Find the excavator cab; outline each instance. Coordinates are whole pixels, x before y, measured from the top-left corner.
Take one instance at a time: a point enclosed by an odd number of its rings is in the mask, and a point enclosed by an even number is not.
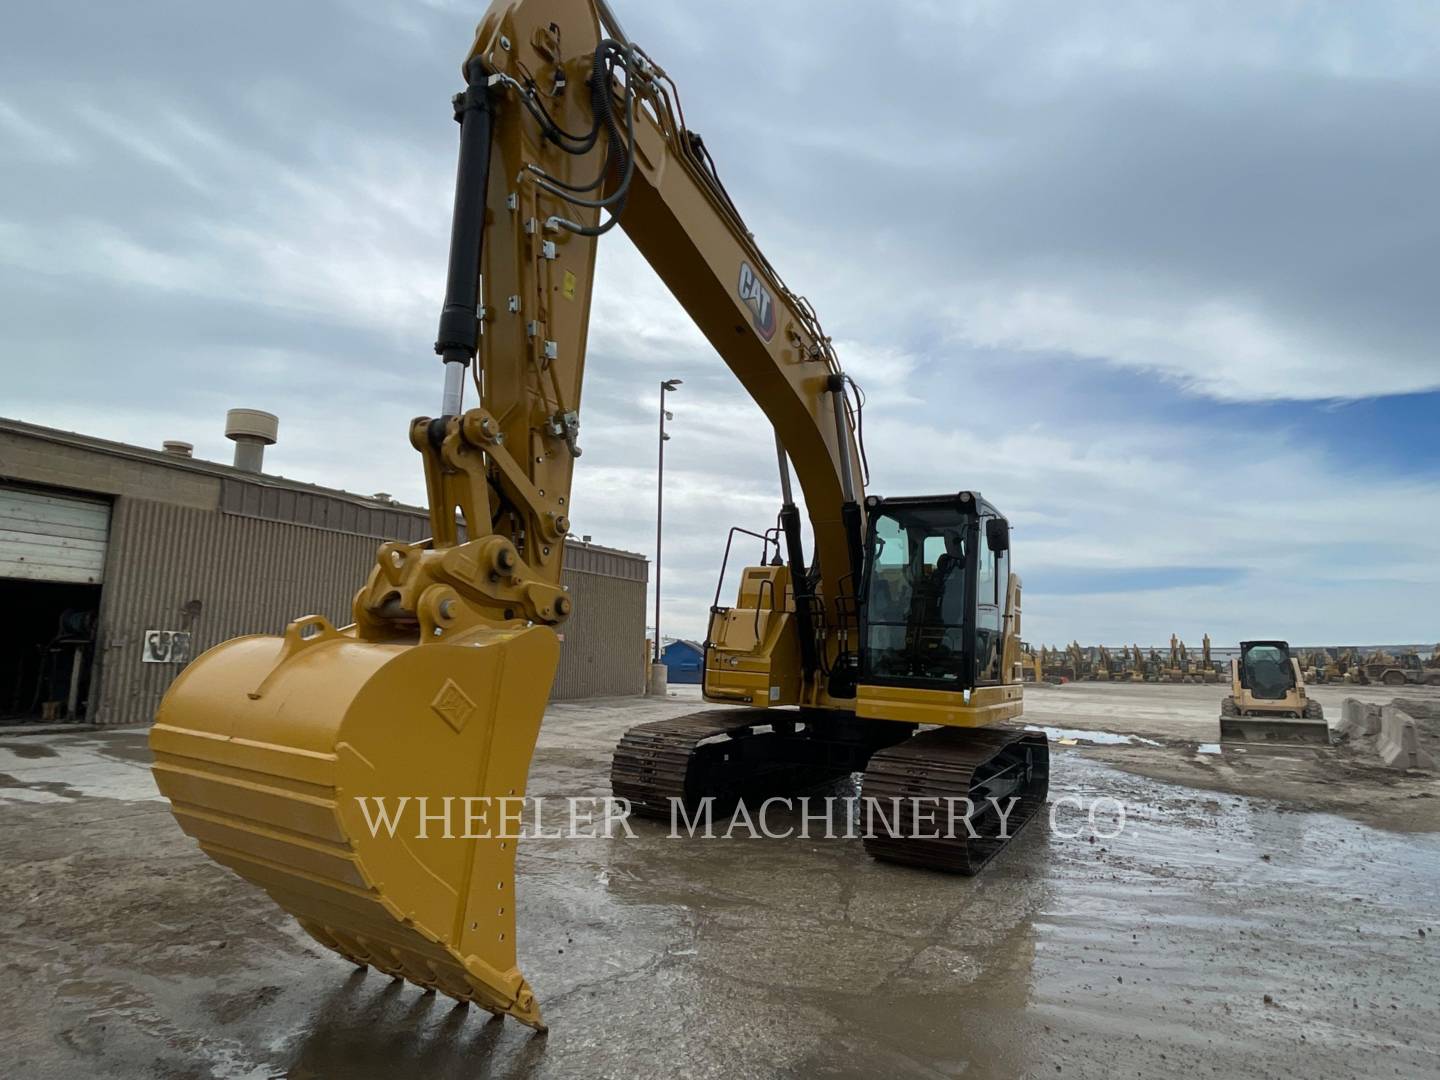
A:
[[[939,496],[867,498],[866,570],[859,593],[860,649],[856,712],[864,718],[967,727],[998,723],[1020,715],[1020,679],[1012,670],[1019,661],[1019,580],[1009,569],[1009,525],[1003,514],[973,491]]]
[[[1000,513],[968,491],[953,496],[871,499],[865,580],[861,600],[861,681],[873,685],[925,688],[953,692],[999,682],[1004,600],[1008,582],[1008,526]]]

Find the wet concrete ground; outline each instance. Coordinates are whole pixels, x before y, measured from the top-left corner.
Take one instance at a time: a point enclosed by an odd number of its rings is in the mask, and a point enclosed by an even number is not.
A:
[[[1440,836],[1390,810],[1379,828],[1356,809],[1373,800],[1428,806],[1440,791],[1435,779],[1385,777],[1312,755],[1278,755],[1275,766],[1299,792],[1344,787],[1346,800],[1267,798],[1265,762],[1195,752],[1214,737],[1215,687],[1075,687],[1027,692],[1027,720],[1061,728],[1139,733],[1151,742],[1056,746],[1051,796],[1116,797],[1128,806],[1126,829],[1114,839],[1097,838],[1069,804],[1033,826],[976,879],[945,877],[872,863],[855,840],[667,839],[664,825],[637,823],[635,840],[531,840],[520,849],[520,957],[553,1029],[545,1037],[354,968],[317,947],[262,896],[207,860],[179,830],[150,784],[142,731],[0,739],[0,1076],[323,1077],[572,1076],[1243,1077],[1440,1076]],[[610,748],[627,724],[693,710],[695,702],[678,699],[552,706],[532,770],[532,795],[605,795]]]

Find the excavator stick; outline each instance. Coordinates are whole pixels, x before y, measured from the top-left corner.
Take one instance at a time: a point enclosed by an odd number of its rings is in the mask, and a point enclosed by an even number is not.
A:
[[[208,651],[179,676],[164,700],[151,734],[155,778],[182,827],[212,858],[264,890],[316,940],[347,959],[543,1029],[536,998],[515,964],[514,824],[559,649],[549,628],[471,631],[442,644],[408,645],[366,642],[314,616],[291,623],[283,637],[255,636],[232,640]]]

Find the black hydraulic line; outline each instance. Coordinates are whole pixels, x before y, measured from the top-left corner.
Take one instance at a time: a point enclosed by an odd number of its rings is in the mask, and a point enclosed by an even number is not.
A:
[[[541,186],[576,206],[610,209],[610,218],[594,226],[584,226],[576,222],[557,217],[550,220],[576,235],[594,237],[604,235],[617,224],[626,205],[635,162],[634,146],[635,74],[632,68],[631,48],[607,39],[597,47],[591,81],[592,109],[609,136],[609,146],[601,178],[608,176],[614,156],[619,155],[621,174],[614,192],[598,200],[588,200],[568,195],[551,185],[548,177],[540,176]],[[626,74],[625,133],[623,139],[614,114],[614,100],[609,88],[611,70],[602,57],[611,51],[616,53]],[[594,184],[570,190],[586,190]]]
[[[853,378],[846,374],[843,378],[854,396],[853,412],[856,426],[856,441],[860,456],[861,474],[864,484],[869,485],[870,474],[863,430],[863,411],[866,400],[863,390]]]
[[[819,661],[813,617],[814,588],[806,569],[802,542],[800,516],[794,501],[788,458],[782,441],[777,431],[775,439],[782,499],[781,511],[778,517],[778,528],[784,533],[796,611],[795,620],[800,642],[802,668],[807,682],[813,677],[819,665]],[[777,536],[777,559],[779,545]]]
[[[540,184],[574,205],[595,208],[614,206],[622,210],[634,169],[634,77],[630,69],[628,53],[621,53],[621,61],[626,73],[626,132],[623,141],[614,116],[614,103],[610,88],[612,67],[609,62],[602,58],[602,50],[613,43],[602,42],[595,54],[592,80],[592,106],[598,125],[604,127],[609,134],[610,144],[602,170],[596,180],[584,186],[572,185],[540,173]],[[617,153],[622,161],[620,179],[615,191],[608,196],[593,200],[553,190],[556,186],[576,193],[591,190],[601,185],[609,174],[612,160]]]
[[[434,350],[446,361],[469,364],[477,352],[479,322],[477,309],[481,255],[485,222],[492,121],[488,75],[480,59],[472,59],[466,69],[467,88],[453,99],[455,117],[461,126],[460,150],[458,157],[446,291]]]
[[[800,643],[801,663],[807,682],[813,677],[819,665],[812,614],[814,592],[805,564],[802,543],[800,514],[793,502],[787,502],[780,511],[780,526],[784,533],[795,605],[795,621]]]
[[[599,126],[597,118],[592,118],[592,125],[590,131],[583,135],[577,135],[562,128],[545,107],[538,94],[534,77],[522,63],[520,66],[527,79],[521,88],[521,101],[540,123],[546,137],[571,153],[582,154],[592,148],[598,137]],[[576,147],[566,147],[561,140],[569,140],[580,145]]]
[[[865,563],[862,538],[862,522],[861,509],[858,502],[851,501],[843,504],[841,510],[843,527],[845,532],[852,571],[852,578],[858,593],[858,583],[864,580],[864,571]]]

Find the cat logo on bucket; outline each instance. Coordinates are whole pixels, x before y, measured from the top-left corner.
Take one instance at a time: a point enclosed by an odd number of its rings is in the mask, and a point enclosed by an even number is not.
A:
[[[739,276],[738,293],[743,302],[750,308],[755,329],[766,342],[770,341],[774,334],[776,322],[775,306],[771,293],[748,263],[742,260]]]

